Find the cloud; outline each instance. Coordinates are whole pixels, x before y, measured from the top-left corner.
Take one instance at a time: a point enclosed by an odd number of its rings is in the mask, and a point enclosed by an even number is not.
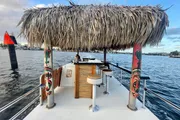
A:
[[[52,4],[38,4],[33,7],[34,8],[39,8],[50,7],[54,6],[59,5],[58,3],[54,3]]]
[[[173,40],[172,42],[176,43],[180,42],[180,38],[179,40]]]
[[[157,49],[164,49],[164,46],[166,45],[161,46],[157,45],[159,46],[153,46],[150,48]]]
[[[0,42],[2,42],[5,31],[8,31],[8,33],[14,33],[14,34],[16,37],[19,33],[19,28],[17,28],[17,25],[23,13],[25,7],[26,8],[27,8],[28,2],[28,0],[0,0]],[[17,41],[19,42],[21,42],[21,40],[18,41],[18,38]]]
[[[171,28],[167,29],[166,33],[167,31],[167,35],[180,35],[180,27],[176,28]]]
[[[42,8],[47,6],[44,4],[38,4],[34,7],[38,8]]]
[[[175,48],[176,49],[180,49],[180,45],[176,45]]]
[[[180,36],[171,36],[167,37],[168,40],[172,40],[173,44],[174,43],[180,42]]]
[[[8,31],[9,34],[14,33],[15,37],[17,37],[19,35],[20,31],[20,27],[17,27],[17,25],[21,18],[25,9],[29,8],[33,6],[37,8],[48,7],[53,5],[51,4],[36,4],[37,1],[33,0],[0,0],[0,43],[3,42],[4,36],[5,31]],[[22,43],[27,43],[27,41],[23,38],[18,37],[17,40],[17,42]],[[52,4],[54,5],[58,4],[56,3]]]
[[[166,44],[162,44],[162,43],[157,46],[162,47],[166,46],[164,45]]]
[[[180,36],[173,36],[175,37],[170,36],[168,37],[167,38],[167,39],[176,40],[178,40],[176,39],[180,40]]]
[[[23,7],[21,6],[25,6],[27,2],[27,0],[2,0],[0,1],[0,5],[1,7],[0,8],[11,8],[9,9],[19,10]]]
[[[167,29],[167,37],[166,35],[167,39],[167,40],[171,40],[173,43],[177,43],[180,42],[180,27],[178,28],[171,28]]]

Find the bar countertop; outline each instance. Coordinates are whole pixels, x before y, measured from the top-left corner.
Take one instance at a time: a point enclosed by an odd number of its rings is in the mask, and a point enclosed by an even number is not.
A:
[[[89,61],[85,61],[73,62],[75,65],[103,65],[104,63],[99,60],[87,60]]]
[[[102,63],[98,62],[74,62],[75,65],[103,65],[105,63],[100,62]]]

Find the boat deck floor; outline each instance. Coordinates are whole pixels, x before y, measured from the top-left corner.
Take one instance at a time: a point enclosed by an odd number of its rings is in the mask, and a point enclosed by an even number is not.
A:
[[[26,116],[25,120],[45,120],[43,119],[52,120],[103,120],[158,120],[158,119],[153,113],[148,110],[148,108],[142,108],[142,103],[137,100],[137,106],[138,110],[136,111],[131,111],[131,110],[127,108],[128,100],[129,93],[127,89],[116,80],[116,79],[112,78],[110,81],[110,95],[104,95],[103,92],[105,88],[101,87],[97,87],[97,97],[96,102],[100,109],[98,112],[93,112],[89,111],[89,105],[91,105],[92,100],[87,98],[83,98],[77,99],[74,98],[74,87],[60,87],[56,88],[55,93],[55,101],[56,105],[53,109],[48,109],[47,110],[45,102],[43,106],[38,105],[28,116]]]

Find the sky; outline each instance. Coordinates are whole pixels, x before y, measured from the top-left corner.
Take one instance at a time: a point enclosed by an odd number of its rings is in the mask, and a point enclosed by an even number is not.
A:
[[[157,5],[161,5],[164,9],[169,8],[172,4],[173,6],[165,12],[169,15],[169,22],[170,22],[169,26],[166,31],[166,33],[163,38],[161,42],[158,46],[154,46],[154,47],[147,46],[141,50],[145,53],[154,52],[170,52],[175,50],[179,50],[180,51],[180,14],[179,15],[180,9],[180,0],[71,0],[76,4],[80,4],[78,5],[85,4],[98,4],[127,5],[133,6],[138,5],[150,5],[154,6]],[[68,0],[0,0],[0,43],[3,42],[3,37],[6,30],[7,32],[11,34],[12,33],[16,36],[17,42],[24,44],[28,42],[25,39],[21,37],[17,37],[20,33],[20,29],[17,25],[22,16],[25,9],[31,8],[37,6],[35,7],[40,7],[51,6],[52,4],[56,5],[60,4],[65,5],[69,5],[69,4]],[[126,52],[130,52],[133,50],[131,49],[124,51]]]

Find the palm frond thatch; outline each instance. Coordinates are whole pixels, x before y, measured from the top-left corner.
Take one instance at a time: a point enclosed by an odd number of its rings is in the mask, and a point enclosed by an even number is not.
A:
[[[132,47],[135,43],[139,43],[143,46],[148,45],[157,45],[162,38],[165,30],[169,23],[167,13],[158,6],[154,7],[150,6],[128,6],[106,5],[75,5],[71,6],[56,6],[45,8],[29,9],[25,11],[23,16],[19,23],[21,26],[21,32],[27,39],[30,45],[42,45],[43,41],[46,40],[52,43],[53,46],[57,46],[65,50],[71,50],[79,48],[84,49],[101,49],[105,47],[111,49],[124,49]]]

